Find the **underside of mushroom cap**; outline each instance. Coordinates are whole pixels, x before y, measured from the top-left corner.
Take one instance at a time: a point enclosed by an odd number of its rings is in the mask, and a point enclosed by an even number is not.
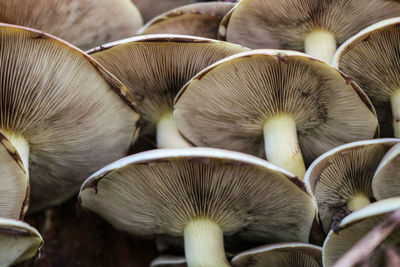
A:
[[[296,183],[301,186],[301,182],[285,171],[261,159],[241,153],[209,148],[189,148],[185,149],[166,149],[149,151],[124,158],[102,169],[86,180],[81,189],[80,196],[83,206],[98,213],[117,228],[139,235],[168,234],[181,237],[185,228],[193,220],[202,219],[214,222],[221,228],[225,235],[235,234],[239,237],[267,243],[290,241],[307,241],[315,210],[311,198]]]
[[[354,245],[358,241],[387,217],[392,212],[400,208],[400,197],[383,200],[373,203],[355,212],[344,218],[340,224],[338,234],[331,230],[323,245],[323,266],[330,267]],[[391,244],[397,246],[400,241],[400,229],[397,225],[392,232],[381,244],[374,252],[368,261],[370,265],[369,266],[375,267],[384,266],[380,255],[384,247]]]
[[[17,151],[3,134],[0,130],[0,166],[1,170],[0,175],[0,217],[14,219],[18,220],[23,218],[27,210],[28,206],[30,189],[29,185],[29,181],[21,159]]]
[[[174,98],[183,85],[197,73],[206,67],[221,59],[234,54],[248,50],[241,46],[199,37],[164,34],[162,35],[152,35],[136,37],[104,45],[89,52],[94,58],[115,75],[128,87],[134,96],[140,111],[143,128],[140,134],[154,134],[156,126],[162,116],[172,112]]]
[[[205,37],[215,39],[217,39],[218,31],[221,20],[234,5],[234,3],[224,2],[206,2],[204,3],[199,3],[183,6],[164,13],[156,17],[150,21],[139,30],[137,34],[154,34],[161,33],[180,34]]]
[[[29,175],[31,187],[30,207],[33,211],[49,205],[57,204],[77,191],[84,178],[100,167],[126,155],[136,128],[138,118],[132,96],[124,85],[87,55],[67,43],[47,34],[32,29],[0,23],[0,55],[2,62],[0,69],[0,81],[2,85],[0,93],[0,126],[8,138],[17,136],[24,140],[29,152],[24,163],[29,161]]]
[[[33,257],[37,254],[42,245],[43,241],[42,237],[37,230],[25,223],[20,221],[11,220],[11,219],[0,218],[0,266],[6,266],[13,265]]]
[[[161,256],[152,261],[150,267],[168,267],[166,266],[175,267],[187,267],[186,261],[185,257],[169,256]]]
[[[304,243],[279,243],[277,244],[267,245],[246,251],[239,254],[234,257],[231,262],[233,267],[261,267],[265,266],[284,267],[290,266],[303,267],[318,267],[322,266],[322,248],[317,246]]]
[[[174,8],[188,4],[190,4],[194,2],[194,0],[161,0],[163,1],[157,0],[131,0],[139,9],[142,15],[145,22],[150,20],[158,15],[163,13]]]
[[[284,49],[304,51],[304,42],[308,35],[314,30],[323,30],[332,33],[338,44],[342,43],[362,29],[376,22],[386,18],[396,17],[400,15],[400,7],[396,1],[372,0],[367,1],[353,0],[308,0],[304,1],[282,0],[273,0],[269,1],[261,0],[242,0],[230,13],[221,25],[220,34],[221,39],[231,42],[241,44],[251,48],[265,48]]]
[[[400,144],[397,144],[390,149],[385,155],[381,161],[374,175],[372,183],[372,189],[374,197],[378,200],[393,197],[400,196],[400,148]]]
[[[329,151],[319,157],[309,168],[305,176],[305,182],[309,190],[315,197],[318,207],[319,216],[321,220],[325,233],[328,233],[336,219],[340,220],[339,213],[355,211],[351,209],[358,209],[360,205],[367,204],[373,198],[372,187],[372,181],[375,171],[381,160],[389,149],[400,142],[400,139],[374,139],[346,144]]]
[[[400,43],[400,18],[394,18],[379,22],[365,29],[345,42],[338,50],[335,55],[332,63],[356,82],[367,94],[376,108],[382,132],[382,136],[393,137],[393,127],[392,123],[393,119],[400,120],[400,111],[395,110],[392,114],[391,103],[394,97],[400,93],[400,78],[399,74],[400,66],[400,48],[398,44]]]
[[[116,0],[112,1],[104,0],[71,0],[67,1],[51,0],[3,0],[0,4],[0,22],[26,26],[47,32],[59,37],[85,50],[94,47],[103,43],[116,40],[134,35],[143,24],[141,16],[135,5],[130,0]]]
[[[263,129],[268,120],[284,115],[290,117],[295,123],[300,148],[306,163],[310,163],[321,154],[341,144],[371,138],[377,134],[377,121],[373,107],[361,89],[337,70],[327,64],[298,52],[273,50],[254,50],[235,55],[215,63],[198,74],[186,84],[176,97],[174,115],[179,130],[189,141],[198,146],[210,146],[234,150],[265,157]]]

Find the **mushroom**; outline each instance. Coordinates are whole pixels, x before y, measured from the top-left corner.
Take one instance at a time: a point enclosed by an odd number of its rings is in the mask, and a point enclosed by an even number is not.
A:
[[[24,168],[21,158],[15,148],[4,135],[0,130],[0,164],[1,168],[0,177],[0,194],[1,198],[0,205],[0,218],[22,219],[27,211],[28,207],[30,189],[29,188],[29,181]]]
[[[322,249],[321,247],[305,243],[300,243],[296,242],[294,243],[281,243],[263,246],[240,253],[233,258],[231,262],[233,267],[261,267],[265,266],[282,267],[322,267]]]
[[[391,213],[400,208],[400,197],[395,198],[390,198],[373,203],[345,217],[340,223],[338,232],[331,230],[326,239],[323,246],[323,266],[330,267],[342,256],[370,231],[387,217]],[[390,235],[385,239],[368,260],[369,266],[374,267],[384,266],[381,260],[380,254],[382,253],[382,249],[386,245],[392,244],[398,247],[400,232],[397,226]]]
[[[176,35],[150,35],[131,38],[104,45],[90,51],[89,54],[124,83],[129,89],[136,99],[141,116],[142,127],[141,136],[156,135],[157,144],[159,148],[174,148],[190,146],[180,135],[177,131],[173,115],[173,102],[174,98],[183,85],[202,69],[221,59],[236,53],[249,50],[240,46],[219,41],[197,37]]]
[[[400,138],[400,49],[399,45],[400,39],[400,18],[394,18],[379,22],[365,29],[345,42],[338,50],[333,59],[333,64],[356,82],[367,94],[376,108],[383,135],[384,136],[393,137],[393,131],[396,138]]]
[[[41,236],[38,231],[24,222],[12,220],[13,219],[0,218],[0,266],[6,267],[12,265],[16,264],[33,257],[37,254],[43,244],[43,240]]]
[[[220,39],[244,45],[251,48],[268,48],[294,50],[302,51],[325,62],[330,63],[337,46],[364,28],[382,19],[400,16],[400,5],[397,1],[375,0],[334,0],[281,1],[273,0],[268,1],[262,0],[242,0],[226,17],[220,25]]]
[[[135,5],[130,0],[115,0],[111,1],[107,0],[39,0],[2,0],[0,3],[0,22],[25,26],[37,29],[57,36],[85,50],[94,47],[103,43],[116,40],[134,35],[143,24],[141,16]]]
[[[186,261],[185,257],[171,256],[161,256],[152,261],[150,267],[169,267],[167,266],[174,267],[187,267]]]
[[[377,168],[372,181],[372,189],[374,197],[379,200],[392,197],[400,196],[400,155],[400,144],[396,144],[388,151],[382,159]]]
[[[175,236],[184,236],[185,253],[188,266],[229,266],[225,256],[223,235],[234,236],[238,239],[257,241],[267,243],[293,241],[307,242],[314,217],[316,212],[311,197],[301,188],[302,182],[288,172],[261,159],[241,153],[209,148],[185,148],[183,149],[160,149],[132,155],[115,162],[100,170],[87,179],[82,186],[80,196],[82,205],[100,215],[117,228],[138,235],[149,236],[157,234],[167,234]]]
[[[184,86],[175,99],[175,109],[174,114],[179,131],[191,142],[197,146],[211,146],[244,152],[261,157],[266,154],[267,160],[290,171],[302,179],[305,172],[304,156],[307,164],[326,151],[344,143],[371,138],[376,135],[378,127],[377,119],[372,105],[359,87],[336,69],[325,63],[298,52],[273,50],[255,50],[241,53],[222,60],[203,70]]]
[[[358,210],[371,203],[371,199],[373,199],[372,188],[372,180],[376,169],[379,163],[389,149],[400,142],[400,139],[375,139],[356,142],[343,145],[329,151],[322,155],[312,163],[305,176],[305,182],[309,190],[314,196],[318,206],[319,215],[324,230],[327,234],[331,228],[332,224],[336,225],[341,219],[349,213]]]
[[[206,2],[204,3],[198,3],[184,6],[171,10],[156,17],[150,21],[139,30],[137,34],[154,34],[161,33],[180,34],[205,37],[215,39],[218,37],[218,30],[221,20],[234,5],[234,3],[226,2]]]
[[[98,168],[126,155],[132,140],[138,119],[133,99],[126,87],[91,58],[81,51],[61,40],[39,31],[23,27],[4,24],[0,24],[0,128],[5,136],[18,152],[29,180],[31,189],[30,204],[31,212],[60,203],[77,191],[84,178]]]
[[[161,0],[163,1],[157,0],[131,0],[138,8],[143,17],[144,21],[148,21],[156,16],[174,8],[188,4],[190,4],[194,2],[194,0]]]

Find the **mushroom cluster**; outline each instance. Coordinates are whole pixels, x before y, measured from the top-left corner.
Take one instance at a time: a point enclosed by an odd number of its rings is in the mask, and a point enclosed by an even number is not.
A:
[[[155,257],[142,262],[114,257],[112,265],[120,266],[174,266],[205,267],[286,266],[291,267],[400,266],[400,2],[384,0],[243,0],[239,1],[149,0],[31,0],[0,0],[0,211],[0,266],[11,266],[30,259],[24,266],[49,266],[72,265],[62,261],[63,251],[54,246],[47,232],[52,226],[52,210],[61,209],[67,200],[79,203],[85,217],[92,212],[113,226],[108,229],[77,230],[79,236],[101,238],[105,231],[123,231],[127,235],[154,240]],[[60,242],[71,248],[81,245],[72,236],[60,235]],[[87,266],[72,254],[73,266]],[[49,261],[58,258],[52,265],[41,264],[42,254]],[[123,246],[117,242],[97,251]],[[76,227],[80,222],[56,228]],[[38,224],[34,216],[44,217]]]

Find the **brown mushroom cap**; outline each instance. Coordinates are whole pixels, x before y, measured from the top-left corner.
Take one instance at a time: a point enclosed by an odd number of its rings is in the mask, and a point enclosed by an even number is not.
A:
[[[30,189],[29,186],[29,181],[21,159],[15,148],[8,140],[0,130],[0,164],[1,168],[0,177],[0,218],[9,218],[18,220],[23,218],[27,210],[28,206]]]
[[[231,262],[233,267],[261,267],[265,266],[284,267],[322,267],[322,248],[317,246],[305,243],[279,243],[277,244],[267,245],[246,251],[239,254],[234,257]]]
[[[131,0],[138,8],[139,9],[144,21],[148,21],[157,16],[167,11],[177,7],[193,3],[195,1],[193,0],[161,0],[163,1],[157,0]]]
[[[219,26],[222,19],[226,14],[234,5],[234,3],[224,2],[206,2],[202,3],[198,3],[184,6],[171,10],[156,17],[150,21],[139,30],[137,34],[154,34],[161,33],[180,34],[205,37],[215,39],[217,39]]]
[[[37,254],[43,244],[43,240],[38,231],[24,222],[12,220],[10,219],[0,218],[0,266],[6,266],[13,265],[33,257]]]
[[[332,63],[351,78],[364,90],[371,100],[376,109],[381,127],[383,136],[393,137],[393,132],[392,119],[399,120],[400,115],[393,111],[391,107],[392,96],[400,91],[400,49],[399,45],[400,39],[400,18],[394,18],[379,22],[365,29],[345,42],[338,50],[335,55]]]
[[[323,266],[330,267],[354,245],[358,241],[366,235],[371,230],[381,222],[392,212],[400,208],[400,198],[396,197],[379,201],[371,204],[351,214],[343,219],[340,224],[338,234],[331,230],[326,239],[323,246]],[[374,252],[372,256],[368,261],[370,267],[378,267],[383,266],[379,256],[381,252],[379,248],[384,246],[386,244],[398,245],[400,240],[400,232],[397,226],[393,231]]]
[[[65,40],[85,50],[94,47],[103,43],[112,41],[131,36],[133,36],[142,25],[142,19],[137,7],[128,0],[71,0],[67,1],[53,0],[2,0],[0,3],[0,22],[8,23],[30,27],[52,34]]]
[[[34,211],[49,205],[57,204],[76,192],[85,177],[100,167],[126,155],[136,128],[138,117],[132,97],[126,87],[91,58],[67,43],[47,34],[32,29],[0,23],[0,57],[2,61],[0,68],[0,82],[2,86],[0,92],[0,127],[20,154],[20,150],[9,138],[17,136],[24,140],[28,150],[24,164],[29,161],[29,171],[31,190],[30,206]]]
[[[376,22],[386,18],[396,17],[400,15],[400,6],[397,1],[374,0],[363,1],[357,0],[308,0],[304,1],[282,0],[274,0],[270,1],[260,0],[242,0],[227,16],[221,25],[220,34],[220,38],[227,41],[244,45],[251,48],[264,48],[283,49],[304,51],[304,44],[308,34],[314,30],[325,30],[332,33],[335,39],[337,44],[340,44],[364,28]]]
[[[169,234],[182,237],[184,229],[189,222],[202,218],[211,220],[221,227],[225,235],[235,235],[240,238],[269,243],[287,241],[307,241],[315,210],[310,196],[301,189],[293,182],[302,183],[289,173],[261,159],[241,153],[209,148],[188,148],[184,149],[162,149],[145,152],[126,157],[100,170],[87,179],[81,188],[80,197],[83,206],[101,215],[115,227],[139,235]]]
[[[187,267],[186,261],[185,257],[171,256],[161,256],[152,261],[150,267]]]
[[[400,144],[397,144],[388,151],[382,159],[377,168],[372,181],[372,188],[374,197],[378,200],[393,197],[400,196]]]
[[[372,105],[359,87],[334,68],[327,64],[297,52],[273,50],[254,50],[235,55],[215,63],[198,74],[186,84],[176,97],[174,115],[179,130],[189,141],[198,146],[210,146],[234,150],[265,157],[263,130],[267,120],[285,114],[295,121],[299,145],[306,163],[310,163],[321,154],[339,145],[353,141],[371,138],[377,133],[377,120]]]
[[[319,215],[324,230],[327,234],[331,228],[332,224],[341,219],[339,214],[351,212],[354,207],[357,209],[363,204],[368,204],[368,200],[373,199],[372,186],[372,180],[379,163],[389,149],[400,142],[400,139],[375,139],[350,143],[340,146],[325,153],[315,160],[309,168],[305,176],[305,182],[309,190],[314,196],[318,206]],[[361,201],[359,204],[353,201]]]
[[[164,34],[166,35],[153,35],[136,37],[104,45],[90,51],[88,53],[124,83],[134,96],[139,108],[143,127],[141,135],[154,134],[156,126],[164,114],[172,112],[174,98],[184,84],[188,81],[197,73],[206,67],[223,58],[249,49],[241,46],[219,41],[199,37]]]

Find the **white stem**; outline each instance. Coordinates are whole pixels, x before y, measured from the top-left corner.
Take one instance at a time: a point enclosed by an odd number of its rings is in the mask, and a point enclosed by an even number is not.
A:
[[[293,118],[285,115],[270,118],[264,125],[264,136],[266,156],[268,161],[286,169],[296,175],[301,179],[302,179],[306,171],[303,158],[301,152],[298,142],[297,137],[296,124]]]
[[[391,104],[393,119],[394,136],[397,138],[400,138],[400,90],[398,90],[394,92],[391,98]]]
[[[305,39],[305,53],[323,61],[330,64],[337,47],[336,46],[336,39],[332,32],[321,29],[316,29],[309,33]]]
[[[205,219],[192,220],[184,229],[185,253],[188,267],[225,267],[230,266],[226,258],[224,249],[223,234],[221,227],[212,221]]]
[[[28,141],[21,135],[14,133],[10,131],[3,131],[3,133],[7,138],[9,141],[15,148],[20,156],[25,169],[27,177],[29,177],[29,152],[30,150]]]
[[[189,143],[185,141],[179,133],[173,116],[173,112],[163,115],[157,124],[157,136],[156,136],[158,148],[179,148],[192,147]]]
[[[349,210],[353,212],[362,208],[370,204],[371,203],[369,198],[366,194],[362,193],[357,193],[354,197],[347,201],[347,206]]]

